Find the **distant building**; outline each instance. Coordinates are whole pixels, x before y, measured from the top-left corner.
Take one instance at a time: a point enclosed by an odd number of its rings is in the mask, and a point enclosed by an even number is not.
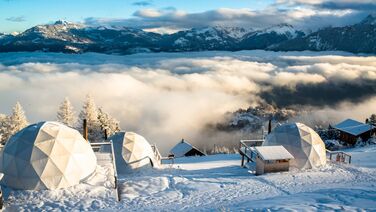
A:
[[[178,144],[171,149],[170,154],[174,156],[175,157],[180,157],[197,156],[204,156],[205,154],[197,148],[187,142],[183,139]]]
[[[354,145],[360,137],[363,141],[364,141],[368,140],[375,132],[375,127],[369,124],[364,123],[351,119],[347,119],[343,121],[334,126],[334,128],[338,130],[340,133],[340,140],[345,142],[351,145]]]
[[[288,152],[283,146],[261,146],[259,147],[255,147],[255,151],[257,152],[256,163],[256,175],[260,175],[266,173],[289,171],[290,164],[290,160],[294,159],[293,155]]]

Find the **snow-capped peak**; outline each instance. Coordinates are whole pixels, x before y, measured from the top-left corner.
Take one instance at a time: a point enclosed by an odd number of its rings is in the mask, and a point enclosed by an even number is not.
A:
[[[286,24],[280,24],[276,25],[269,27],[262,31],[269,32],[276,32],[278,34],[286,34],[287,32],[294,33],[295,31],[294,27],[292,25]]]
[[[84,25],[71,22],[64,20],[60,20],[56,21],[54,24],[50,25],[53,26],[58,29],[59,28],[63,29],[70,28],[83,28],[84,26]]]
[[[127,30],[133,29],[132,30],[137,30],[135,27],[134,29],[124,26],[107,25],[106,25],[105,26],[101,26],[93,27],[93,29],[102,30],[114,30],[118,31]]]
[[[292,25],[284,23],[276,25],[264,29],[259,31],[258,34],[273,33],[273,32],[279,35],[285,35],[291,38],[293,38],[297,37],[298,33],[298,32]]]
[[[192,36],[193,34],[197,35],[198,34],[204,34],[207,36],[216,37],[217,40],[219,40],[218,36],[222,36],[225,35],[232,38],[237,39],[241,39],[244,35],[249,33],[250,32],[255,31],[251,28],[234,27],[220,26],[211,26],[209,27],[194,28],[192,29],[187,31],[188,33],[189,31],[188,36]]]
[[[244,35],[249,33],[255,30],[251,28],[236,27],[222,26],[215,26],[214,28],[218,30],[222,31],[228,35],[229,36],[233,38],[238,39],[242,38]]]
[[[56,25],[67,25],[74,24],[70,22],[65,20],[58,20],[53,24]]]
[[[361,21],[361,24],[363,24],[376,25],[376,14],[371,14],[369,15],[364,19]]]

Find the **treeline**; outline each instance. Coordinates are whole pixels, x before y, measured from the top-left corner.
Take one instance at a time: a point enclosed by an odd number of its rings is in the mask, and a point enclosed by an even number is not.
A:
[[[68,98],[65,98],[58,108],[56,117],[56,121],[60,122],[68,126],[76,129],[82,132],[83,128],[83,120],[86,119],[88,128],[88,136],[90,141],[93,142],[103,141],[105,137],[104,131],[110,136],[121,130],[119,121],[114,118],[100,107],[97,107],[93,98],[91,95],[87,95],[80,112],[77,117],[77,114]],[[13,108],[11,115],[0,114],[0,141],[3,145],[12,135],[30,124],[26,116],[23,108],[18,101]]]

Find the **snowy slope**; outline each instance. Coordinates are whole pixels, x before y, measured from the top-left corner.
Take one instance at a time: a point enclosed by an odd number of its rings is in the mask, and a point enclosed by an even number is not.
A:
[[[41,191],[43,192],[5,190],[7,198],[6,205],[6,210],[49,210],[56,208],[63,210],[95,210],[166,211],[178,210],[189,211],[207,211],[228,210],[233,211],[254,209],[259,210],[271,209],[272,211],[283,210],[311,211],[316,210],[376,210],[376,146],[348,150],[353,156],[354,165],[345,165],[331,164],[319,169],[302,171],[294,170],[290,172],[254,176],[252,172],[240,167],[240,156],[235,154],[231,155],[217,155],[202,157],[178,158],[173,165],[165,164],[162,169],[156,170],[147,169],[120,177],[120,185],[122,201],[118,203],[114,200],[110,182],[105,182],[111,178],[109,165],[104,164],[98,167],[98,174],[85,183],[69,189],[54,191]]]

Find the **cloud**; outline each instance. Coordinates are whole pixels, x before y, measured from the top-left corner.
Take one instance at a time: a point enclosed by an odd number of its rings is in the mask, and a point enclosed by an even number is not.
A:
[[[133,2],[132,5],[136,6],[140,6],[144,7],[147,6],[151,6],[152,4],[152,2],[150,1],[135,1],[137,2]]]
[[[277,0],[276,5],[298,6],[311,6],[316,7],[316,9],[323,8],[335,10],[341,9],[340,10],[348,9],[357,10],[373,11],[376,7],[376,2],[373,0],[343,0],[339,1],[331,0]]]
[[[25,22],[26,20],[24,16],[17,16],[13,17],[9,17],[5,19],[8,21],[15,22]]]
[[[144,10],[140,10],[134,13],[135,16],[137,16],[145,18],[154,18],[161,17],[163,15],[162,12],[154,9],[142,9]]]
[[[262,102],[268,102],[283,106],[313,107],[316,112],[328,108],[339,111],[349,111],[349,105],[361,105],[376,96],[376,56],[357,56],[347,53],[333,52],[325,54],[314,52],[292,52],[284,53],[260,51],[242,51],[236,52],[159,53],[141,54],[121,56],[94,54],[70,55],[47,53],[12,53],[0,54],[0,95],[2,99],[0,113],[10,113],[11,106],[19,99],[32,122],[55,119],[58,104],[68,95],[78,111],[86,94],[92,93],[98,105],[120,120],[122,128],[128,131],[135,131],[145,136],[152,143],[156,143],[164,153],[183,137],[196,145],[219,143],[236,143],[242,134],[230,134],[207,131],[206,125],[220,122],[227,111],[232,111]],[[366,113],[372,113],[359,106],[364,111],[353,111],[354,117],[363,120]]]
[[[365,11],[369,11],[374,12],[376,9],[376,2],[372,0],[368,1],[327,1],[322,3],[316,6],[323,8],[339,10],[349,9],[356,10]]]
[[[134,12],[133,17],[124,19],[115,19],[90,17],[85,20],[86,24],[93,25],[119,25],[147,29],[152,29],[155,31],[162,31],[166,28],[180,29],[195,28],[210,26],[235,26],[251,28],[263,28],[281,23],[281,22],[290,24],[304,30],[314,30],[329,26],[342,26],[356,23],[360,21],[375,9],[375,1],[336,1],[316,0],[312,1],[292,0],[282,0],[262,10],[253,10],[249,8],[221,8],[200,12],[192,13],[174,8],[161,8],[163,9],[149,8],[141,9]]]

